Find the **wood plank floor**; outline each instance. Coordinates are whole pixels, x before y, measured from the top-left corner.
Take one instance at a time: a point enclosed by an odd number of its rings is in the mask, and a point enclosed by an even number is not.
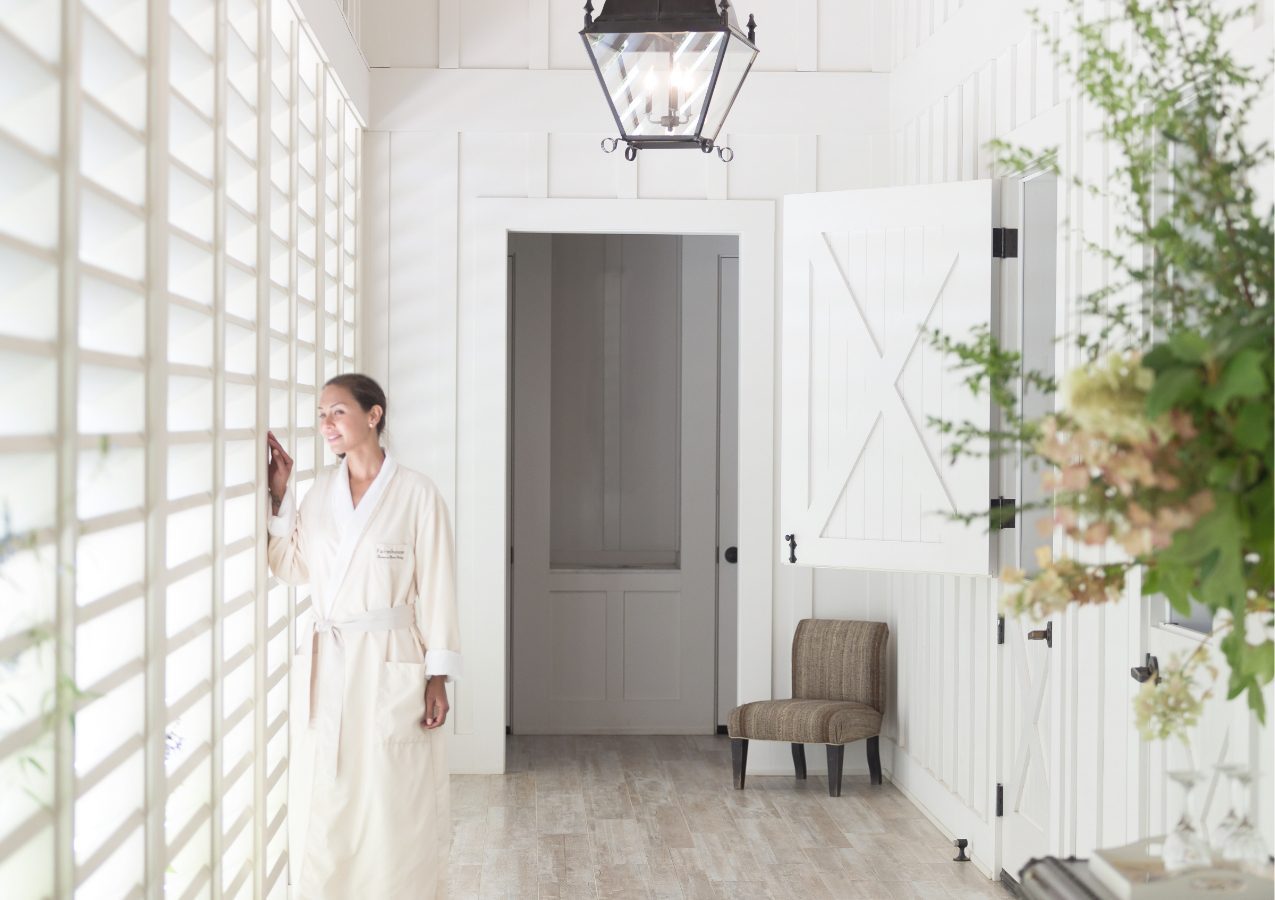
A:
[[[732,787],[729,742],[725,737],[510,737],[507,775],[452,777],[453,844],[448,875],[450,900],[481,898],[703,900],[730,898],[833,900],[840,898],[974,898],[1010,896],[968,864],[952,863],[953,846],[891,785],[872,787],[865,776],[846,776],[841,798],[830,798],[822,775],[798,783],[793,777],[749,777],[745,792]]]

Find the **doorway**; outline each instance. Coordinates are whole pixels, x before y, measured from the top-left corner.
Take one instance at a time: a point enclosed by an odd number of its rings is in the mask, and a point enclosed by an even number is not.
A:
[[[509,397],[508,724],[514,733],[712,733],[735,698],[735,509],[736,505],[738,240],[735,236],[636,234],[510,233],[508,244]]]
[[[450,754],[453,774],[488,774],[505,772],[508,692],[508,397],[508,245],[511,232],[568,233],[730,234],[738,237],[739,253],[738,558],[736,704],[773,697],[777,666],[787,667],[787,634],[782,655],[775,648],[775,571],[780,549],[775,518],[777,308],[775,304],[776,204],[752,200],[688,201],[481,198],[465,205],[461,215],[457,363],[456,503],[457,573],[466,674],[455,686]]]

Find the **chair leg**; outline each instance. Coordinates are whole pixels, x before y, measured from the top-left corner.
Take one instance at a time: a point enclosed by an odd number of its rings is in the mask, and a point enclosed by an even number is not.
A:
[[[879,749],[879,736],[874,736],[867,739],[866,752],[870,775],[871,784],[876,785],[882,784],[882,779]]]
[[[732,760],[734,783],[735,790],[744,790],[747,760],[748,739],[732,739]]]
[[[804,744],[798,743],[792,743],[791,746],[796,778],[799,780],[806,780],[807,774]]]
[[[841,796],[843,763],[845,746],[828,744],[827,749],[827,768],[829,792],[830,797],[837,797]]]

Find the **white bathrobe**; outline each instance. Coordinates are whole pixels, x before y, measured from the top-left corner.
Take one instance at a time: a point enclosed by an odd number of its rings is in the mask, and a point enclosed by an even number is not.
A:
[[[443,729],[425,730],[420,724],[427,675],[460,675],[459,632],[454,587],[453,541],[446,504],[429,478],[395,464],[388,454],[373,484],[354,508],[345,463],[320,471],[297,511],[290,490],[269,526],[269,563],[274,574],[292,585],[311,585],[313,608],[299,618],[291,686],[291,762],[289,786],[290,895],[303,900],[434,900],[444,874],[450,833],[448,774]]]

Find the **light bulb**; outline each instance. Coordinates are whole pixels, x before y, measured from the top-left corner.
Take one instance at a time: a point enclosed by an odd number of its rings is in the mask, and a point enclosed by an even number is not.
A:
[[[649,92],[653,92],[656,88],[658,84],[658,80],[653,69],[647,72],[644,82],[645,89]]]

